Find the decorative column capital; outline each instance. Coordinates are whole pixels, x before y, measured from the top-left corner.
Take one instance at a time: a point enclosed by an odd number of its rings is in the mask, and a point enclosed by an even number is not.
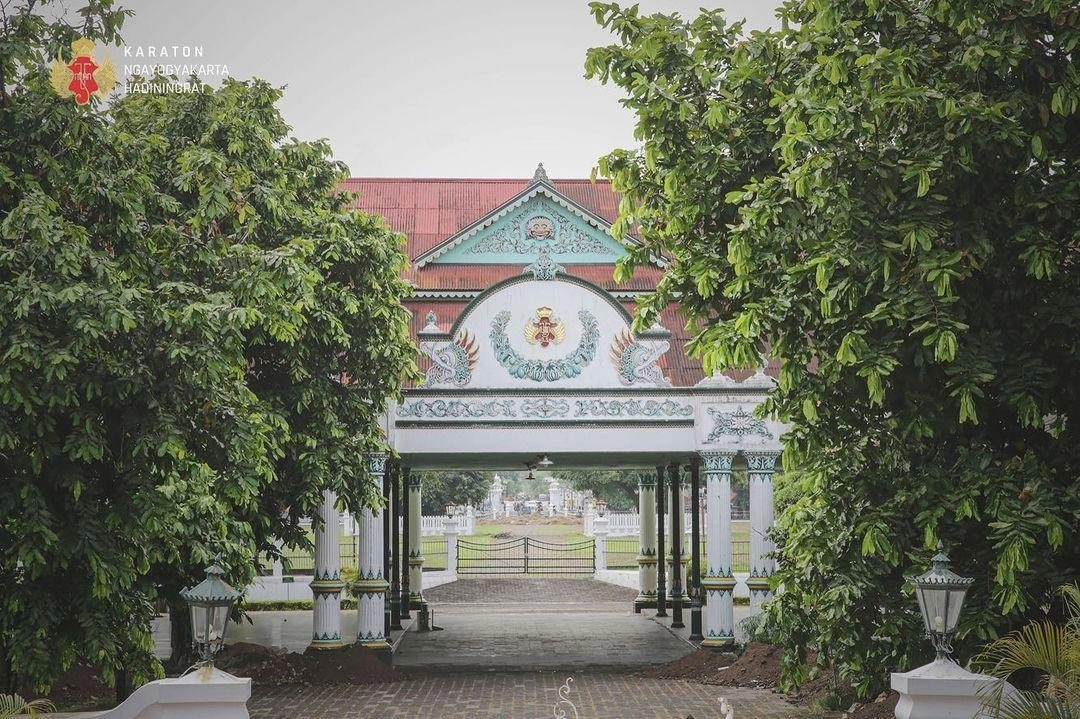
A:
[[[716,472],[727,473],[731,471],[732,463],[735,456],[735,452],[702,452],[700,455],[702,466],[706,472]]]
[[[418,490],[422,488],[422,475],[418,472],[409,472],[408,477],[408,488]]]
[[[639,476],[638,483],[639,489],[655,489],[656,483],[656,478],[650,473],[642,472]]]
[[[367,457],[369,469],[373,474],[382,475],[386,470],[387,464],[389,457],[386,453],[369,453]]]
[[[746,455],[748,470],[757,473],[774,473],[776,462],[780,455],[780,452],[758,452],[756,453],[747,453]]]

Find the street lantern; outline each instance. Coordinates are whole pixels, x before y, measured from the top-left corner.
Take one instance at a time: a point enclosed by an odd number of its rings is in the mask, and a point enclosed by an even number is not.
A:
[[[228,621],[232,606],[241,595],[223,580],[224,571],[215,563],[205,570],[207,577],[195,587],[182,589],[180,596],[189,605],[192,628],[192,645],[204,664],[212,667],[214,655],[222,648]]]
[[[938,554],[933,557],[931,570],[922,575],[908,579],[914,586],[927,633],[936,651],[938,660],[949,659],[952,651],[952,641],[966,594],[975,579],[958,576],[948,568],[950,562],[939,541]]]

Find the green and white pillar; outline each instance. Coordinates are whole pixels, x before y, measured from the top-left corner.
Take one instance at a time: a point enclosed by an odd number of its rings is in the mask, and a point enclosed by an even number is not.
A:
[[[336,649],[344,646],[341,634],[341,595],[345,585],[340,572],[339,517],[336,494],[329,490],[324,490],[315,521],[314,538],[315,547],[313,580],[310,584],[313,596],[313,633],[310,649]]]
[[[358,644],[377,650],[389,650],[390,646],[385,633],[385,611],[386,593],[389,585],[385,573],[384,521],[382,509],[374,511],[365,507],[359,515],[359,563],[357,580],[354,585],[354,592],[357,597]],[[383,489],[383,478],[387,465],[387,456],[382,454],[369,455],[369,468],[371,472],[371,481],[377,494],[381,494]]]
[[[408,491],[409,533],[409,554],[408,558],[409,584],[409,603],[411,608],[417,609],[421,608],[424,602],[422,591],[422,584],[424,559],[422,545],[422,483],[419,473],[410,473]]]
[[[706,452],[701,455],[702,466],[705,474],[707,498],[706,567],[701,583],[706,599],[702,646],[717,648],[731,647],[734,643],[733,589],[736,583],[732,570],[731,475],[733,453],[718,453]]]
[[[767,535],[774,522],[773,479],[775,465],[779,452],[746,453],[748,470],[750,517],[750,555],[751,569],[747,584],[750,591],[750,602],[752,609],[758,610],[763,602],[770,598],[769,580],[775,569],[775,560],[769,556],[774,550],[773,542]]]
[[[639,477],[639,532],[640,552],[637,558],[639,570],[639,593],[634,602],[635,613],[644,608],[656,607],[657,585],[656,525],[656,477],[650,472],[642,472]]]

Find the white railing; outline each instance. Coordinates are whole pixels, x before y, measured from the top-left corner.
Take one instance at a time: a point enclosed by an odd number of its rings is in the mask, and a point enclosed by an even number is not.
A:
[[[447,521],[452,518],[444,514],[437,516],[422,516],[421,521],[421,536],[434,536],[443,534],[445,530]],[[469,506],[463,515],[453,517],[457,522],[457,530],[460,535],[469,536],[475,534],[476,512]]]
[[[637,536],[640,531],[640,514],[629,512],[607,512],[605,516],[608,520],[608,536]],[[594,536],[594,523],[597,516],[594,511],[587,511],[583,516],[583,535],[588,536]],[[691,512],[685,512],[683,528],[689,533],[692,520]],[[664,524],[664,531],[668,534],[670,526],[670,515],[665,513]]]

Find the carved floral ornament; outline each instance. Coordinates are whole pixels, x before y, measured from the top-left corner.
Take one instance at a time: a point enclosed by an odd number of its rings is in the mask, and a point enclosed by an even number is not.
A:
[[[477,419],[499,420],[568,419],[691,419],[695,410],[691,404],[670,399],[605,398],[569,399],[557,397],[470,399],[417,399],[405,401],[397,415],[402,419],[462,420]]]
[[[734,437],[737,441],[750,436],[758,436],[764,438],[771,439],[775,437],[769,430],[764,420],[755,417],[740,406],[733,411],[726,411],[721,407],[708,407],[707,411],[713,420],[713,427],[703,442],[707,444],[719,442],[725,436]]]
[[[532,380],[538,382],[553,382],[578,376],[589,363],[594,359],[599,341],[599,325],[596,318],[587,310],[583,309],[578,312],[578,317],[582,325],[582,335],[578,346],[562,358],[546,360],[528,359],[513,348],[505,331],[511,319],[511,313],[507,310],[500,311],[491,322],[490,340],[497,362],[515,378]]]

